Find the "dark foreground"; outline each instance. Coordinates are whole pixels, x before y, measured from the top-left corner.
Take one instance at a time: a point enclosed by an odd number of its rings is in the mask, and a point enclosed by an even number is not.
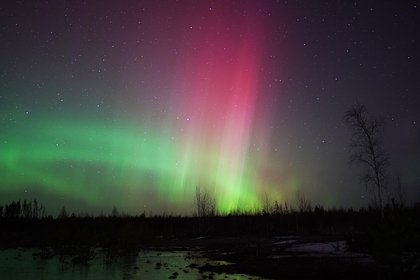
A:
[[[221,237],[206,236],[185,240],[178,240],[171,242],[164,242],[166,246],[172,243],[173,247],[162,246],[164,250],[172,249],[177,250],[181,248],[195,248],[203,250],[206,257],[213,260],[225,261],[229,264],[223,266],[206,264],[201,269],[218,273],[226,272],[231,273],[244,273],[259,276],[270,279],[404,279],[416,279],[420,276],[418,268],[420,257],[418,253],[411,261],[405,258],[402,262],[394,260],[379,260],[364,250],[359,250],[351,245],[355,241],[348,240],[346,236],[332,235],[290,235],[286,236],[261,237],[251,236]]]
[[[216,277],[221,273],[240,273],[274,279],[420,279],[420,245],[419,208],[409,209],[388,209],[383,218],[376,211],[315,211],[304,213],[295,212],[282,215],[241,215],[198,218],[174,217],[120,217],[82,218],[78,217],[59,219],[46,218],[36,219],[4,218],[0,219],[0,244],[2,248],[41,248],[38,257],[67,256],[74,263],[90,263],[96,248],[103,248],[110,257],[132,256],[148,250],[199,252],[209,260],[226,261],[225,265],[214,265],[211,261],[196,265],[198,270],[212,272],[203,277]],[[173,279],[178,277],[172,274]]]

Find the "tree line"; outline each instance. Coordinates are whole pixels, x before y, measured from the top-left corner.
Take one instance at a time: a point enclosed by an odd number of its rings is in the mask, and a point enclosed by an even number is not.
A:
[[[12,218],[35,219],[46,218],[46,208],[35,199],[33,201],[29,201],[25,200],[23,202],[20,200],[16,201],[12,201],[10,204],[0,205],[0,218]]]

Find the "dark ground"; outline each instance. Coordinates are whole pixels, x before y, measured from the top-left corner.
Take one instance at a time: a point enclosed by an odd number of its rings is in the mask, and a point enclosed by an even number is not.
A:
[[[366,252],[362,253],[356,248],[349,248],[360,252],[349,255],[343,255],[331,253],[317,254],[296,253],[287,251],[292,245],[286,241],[295,240],[293,245],[315,243],[326,243],[347,240],[348,236],[330,235],[311,235],[259,237],[242,235],[229,237],[213,236],[205,236],[188,239],[178,239],[170,240],[164,239],[154,245],[153,249],[172,250],[189,250],[193,249],[204,251],[204,255],[211,260],[225,261],[231,264],[221,266],[207,264],[199,269],[219,273],[244,273],[250,275],[259,276],[270,279],[419,279],[420,274],[418,266],[420,262],[420,254],[416,255],[415,260],[403,262],[395,261],[380,262]]]
[[[93,248],[107,248],[111,255],[126,255],[137,254],[140,250],[153,248],[159,250],[200,250],[211,260],[223,260],[232,264],[221,266],[207,264],[199,269],[207,271],[234,273],[242,273],[275,279],[420,279],[420,208],[405,208],[403,209],[388,209],[383,218],[377,211],[371,210],[348,211],[340,210],[325,211],[321,210],[303,213],[295,212],[278,215],[239,215],[208,217],[83,217],[74,217],[59,219],[46,218],[40,219],[31,219],[15,217],[0,218],[0,247],[5,248],[25,247],[30,248],[45,248],[45,255],[74,255],[76,260],[88,262]],[[349,250],[356,253],[349,255],[341,255],[339,251],[320,254],[289,251],[290,248],[300,244],[338,242],[346,242]]]

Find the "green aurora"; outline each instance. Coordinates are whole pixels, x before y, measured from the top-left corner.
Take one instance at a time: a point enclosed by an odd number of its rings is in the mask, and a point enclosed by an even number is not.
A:
[[[130,196],[139,194],[139,201],[145,202],[141,197],[143,192],[148,193],[151,186],[159,197],[170,203],[181,205],[190,204],[194,197],[195,186],[203,187],[216,197],[218,211],[225,213],[235,210],[250,211],[260,207],[260,198],[254,187],[255,182],[254,172],[250,169],[245,170],[241,178],[220,168],[220,159],[216,159],[210,151],[194,151],[194,155],[186,155],[173,138],[163,133],[144,133],[138,125],[129,124],[110,127],[103,121],[89,123],[82,119],[76,120],[52,120],[47,118],[37,121],[28,117],[17,121],[24,124],[17,129],[10,129],[2,132],[4,141],[0,144],[0,171],[3,175],[0,180],[3,190],[20,188],[24,189],[33,186],[45,188],[51,193],[78,200],[83,200],[90,205],[103,205],[100,194],[108,189],[117,189]],[[142,209],[141,202],[138,209]]]

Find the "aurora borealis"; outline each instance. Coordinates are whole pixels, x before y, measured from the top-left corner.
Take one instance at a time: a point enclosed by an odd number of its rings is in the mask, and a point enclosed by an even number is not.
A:
[[[0,95],[0,202],[21,198],[37,198],[54,211],[63,204],[75,211],[109,211],[113,205],[130,213],[145,211],[184,213],[192,213],[196,185],[204,188],[215,197],[219,212],[259,209],[266,193],[274,201],[293,201],[297,191],[303,191],[316,203],[351,206],[366,203],[354,172],[348,168],[346,147],[349,135],[342,123],[342,115],[347,107],[357,100],[364,102],[373,112],[389,121],[387,145],[396,170],[402,172],[408,193],[417,195],[420,150],[416,144],[420,138],[418,104],[419,81],[414,76],[419,67],[416,49],[419,43],[413,37],[419,25],[417,6],[380,6],[379,1],[341,5],[327,0],[321,4],[280,1],[89,1],[62,2],[29,1],[1,4],[1,57],[2,65]],[[388,23],[388,16],[405,13],[405,17]],[[374,12],[374,21],[364,14]]]

